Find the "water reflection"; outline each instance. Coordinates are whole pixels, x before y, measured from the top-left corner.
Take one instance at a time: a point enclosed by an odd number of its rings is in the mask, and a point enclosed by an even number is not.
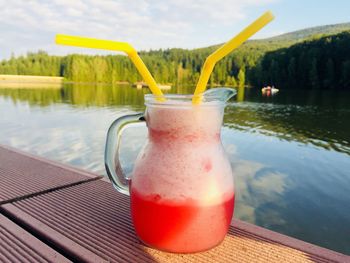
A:
[[[7,98],[11,99],[13,103],[22,102],[27,102],[31,105],[47,106],[55,103],[62,102],[62,92],[61,94],[62,89],[61,87],[55,88],[50,87],[44,88],[16,88],[12,87],[7,88],[1,87],[0,90],[0,97]]]
[[[348,172],[350,168],[349,156],[341,153],[314,148],[256,133],[248,133],[244,131],[223,128],[223,141],[230,158],[235,177],[237,199],[236,204],[235,216],[246,221],[304,240],[345,253],[349,253],[348,238],[350,231],[347,227],[350,223],[350,199],[347,193],[350,185],[350,177]]]
[[[349,93],[339,94],[316,91],[299,93],[294,91],[287,92],[283,91],[273,98],[263,98],[259,90],[247,89],[240,87],[237,94],[237,103],[230,103],[226,109],[225,126],[251,133],[259,133],[279,138],[283,140],[295,141],[320,147],[350,154],[350,114]],[[125,106],[133,110],[144,110],[144,104],[143,96],[149,89],[134,89],[127,85],[121,86],[74,84],[69,84],[59,89],[45,88],[28,89],[0,88],[0,97],[11,99],[15,103],[20,101],[29,103],[29,105],[47,106],[57,103],[62,103],[82,107],[116,107]],[[193,92],[193,87],[174,87],[168,92],[175,93],[189,93]]]
[[[27,102],[31,105],[46,106],[56,103],[62,103],[84,107],[95,106],[100,107],[122,105],[138,108],[143,107],[143,98],[144,94],[148,93],[148,89],[141,89],[131,88],[128,86],[93,85],[83,84],[67,84],[60,88],[38,88],[34,89],[24,88],[19,89],[13,88],[0,88],[0,96],[11,99],[15,103],[19,101]]]
[[[275,203],[281,205],[283,202],[282,194],[286,188],[285,181],[286,176],[282,174],[272,172],[265,168],[264,164],[245,160],[241,160],[232,163],[233,172],[236,177],[236,198],[237,196],[236,212],[235,216],[245,221],[255,224],[257,224],[257,210],[263,206],[270,203]],[[271,214],[272,210],[265,214],[267,218],[264,221],[274,224],[284,225],[286,223],[281,217],[277,210],[273,210],[273,214]]]
[[[227,109],[225,116],[225,125],[231,128],[244,131],[251,133],[258,133],[279,138],[283,140],[296,141],[305,144],[311,144],[317,147],[321,147],[329,150],[333,150],[350,154],[350,123],[348,119],[350,116],[350,109],[325,109],[314,106],[287,105],[268,103],[245,102],[243,103],[231,103]]]
[[[242,154],[238,148],[241,144],[236,139],[232,140],[228,139],[233,135],[226,135],[223,141],[225,149],[230,159],[235,179],[236,204],[235,211],[235,217],[236,217],[256,225],[260,219],[258,213],[259,209],[270,204],[276,204],[282,208],[285,202],[283,196],[284,193],[287,188],[287,175],[277,171],[262,162],[242,159]],[[264,215],[266,220],[263,220],[265,225],[263,226],[267,227],[266,222],[275,225],[284,225],[289,222],[282,219],[282,215],[278,213],[280,209],[273,209],[270,211],[265,211]],[[225,130],[224,134],[229,131]],[[236,144],[231,143],[236,141]]]

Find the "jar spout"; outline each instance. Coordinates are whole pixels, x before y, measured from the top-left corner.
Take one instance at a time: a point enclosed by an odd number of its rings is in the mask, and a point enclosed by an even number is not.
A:
[[[204,101],[208,102],[211,101],[221,101],[225,103],[237,94],[237,92],[235,89],[223,87],[221,88],[213,88],[205,91],[203,94]]]

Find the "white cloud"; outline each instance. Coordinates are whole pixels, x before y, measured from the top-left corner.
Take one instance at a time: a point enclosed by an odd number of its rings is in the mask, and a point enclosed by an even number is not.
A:
[[[209,40],[221,39],[217,35],[213,35],[212,29],[225,27],[232,28],[240,21],[245,18],[247,9],[266,5],[276,0],[216,0],[206,1],[170,0],[166,1],[162,0],[135,0],[131,1],[103,0],[98,1],[88,0],[84,1],[78,0],[56,0],[52,1],[38,0],[27,1],[23,0],[6,1],[0,0],[0,32],[3,38],[7,39],[7,44],[1,46],[0,53],[0,58],[8,57],[13,50],[16,54],[30,50],[36,50],[46,48],[54,53],[80,52],[79,49],[54,46],[53,41],[54,34],[59,33],[82,35],[99,38],[112,39],[131,42],[138,49],[143,49],[173,47],[198,47],[213,43]]]
[[[251,223],[256,224],[258,210],[271,203],[276,204],[281,210],[285,204],[282,197],[287,189],[287,175],[278,172],[274,172],[268,167],[261,163],[239,159],[232,162],[232,165],[235,178],[236,188],[236,200],[235,217]],[[267,221],[271,224],[282,225],[286,222],[284,220],[279,214],[278,209],[264,207],[269,210],[266,216],[275,215]]]

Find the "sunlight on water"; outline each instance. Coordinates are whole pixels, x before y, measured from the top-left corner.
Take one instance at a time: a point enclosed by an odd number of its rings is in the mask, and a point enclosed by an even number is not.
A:
[[[282,91],[274,97],[263,97],[258,90],[248,89],[238,91],[237,98],[229,103],[226,108],[222,133],[223,143],[232,164],[235,180],[237,198],[235,216],[243,220],[323,246],[346,253],[350,253],[349,237],[350,213],[350,197],[348,193],[350,186],[350,94],[345,92],[317,91]],[[143,96],[147,91],[124,86],[107,86],[68,85],[60,89],[0,89],[0,144],[5,144],[52,159],[84,168],[100,174],[105,174],[103,159],[106,132],[113,120],[125,114],[144,111]],[[131,174],[134,160],[147,135],[147,128],[127,129],[121,145],[121,160],[126,172]],[[174,89],[170,92],[190,93],[194,89],[190,88]]]

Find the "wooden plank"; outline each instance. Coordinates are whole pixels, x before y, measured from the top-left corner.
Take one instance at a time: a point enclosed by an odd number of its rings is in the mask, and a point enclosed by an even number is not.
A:
[[[285,236],[238,220],[234,220],[227,236],[222,244],[210,251],[193,254],[172,254],[159,251],[146,246],[139,241],[134,232],[130,215],[129,198],[119,193],[108,183],[102,180],[98,180],[63,189],[1,206],[2,211],[8,216],[28,227],[36,234],[49,240],[51,244],[59,250],[64,250],[73,255],[78,260],[83,260],[83,249],[87,250],[105,260],[113,262],[243,262],[350,262],[350,258],[345,255]],[[83,261],[93,262],[96,260],[86,256]],[[67,245],[67,242],[74,242],[74,246]]]
[[[62,263],[71,261],[51,248],[29,233],[2,215],[0,215],[0,262],[57,262]]]
[[[60,164],[56,162],[47,160],[43,158],[19,151],[6,146],[0,146],[0,204],[6,203],[39,194],[88,181],[99,179],[100,176],[75,168]]]

